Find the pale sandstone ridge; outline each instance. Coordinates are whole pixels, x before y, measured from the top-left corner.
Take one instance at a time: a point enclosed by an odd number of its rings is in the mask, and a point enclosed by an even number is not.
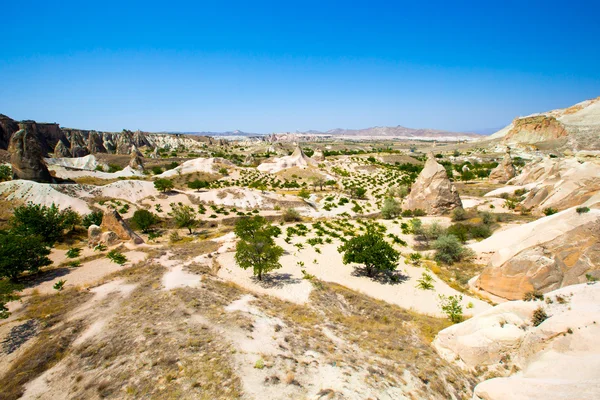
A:
[[[506,183],[511,179],[515,177],[516,173],[509,150],[508,149],[501,163],[495,168],[491,172],[489,178],[492,181],[498,183]]]
[[[265,162],[259,165],[256,169],[262,172],[274,173],[290,168],[294,167],[298,167],[304,169],[312,165],[316,164],[314,160],[308,157],[298,145],[292,155],[273,159],[272,161]]]
[[[446,213],[456,208],[462,207],[462,203],[459,194],[455,187],[448,178],[445,168],[436,161],[432,153],[429,153],[427,161],[424,168],[411,188],[411,192],[407,197],[404,204],[404,208],[413,210],[418,209],[425,210],[427,214],[434,215],[438,215]]]
[[[51,182],[52,178],[44,161],[42,152],[38,140],[30,129],[25,126],[11,136],[8,148],[10,156],[14,179],[32,180],[38,182]]]
[[[449,362],[457,364],[466,369],[487,368],[492,376],[505,376],[486,380],[475,387],[473,400],[527,399],[553,400],[580,399],[600,399],[600,343],[597,339],[600,334],[600,284],[580,284],[559,289],[545,295],[549,302],[535,301],[513,301],[504,303],[481,313],[466,321],[440,331],[433,343],[439,354]],[[542,308],[549,317],[536,327],[531,321],[536,308]]]
[[[134,232],[125,222],[117,211],[113,210],[112,212],[105,212],[102,221],[101,228],[107,231],[111,231],[115,233],[122,240],[130,240],[136,244],[143,244],[143,239]]]
[[[573,150],[600,150],[600,97],[584,101],[570,107],[516,118],[511,124],[490,136],[489,139],[501,139],[503,143],[514,145],[542,145],[549,149],[563,149],[567,148]]]
[[[586,282],[586,273],[600,278],[600,210],[592,207],[589,212],[580,214],[575,207],[561,212],[524,225],[515,227],[495,234],[491,237],[471,246],[478,254],[494,252],[487,266],[473,284],[477,288],[493,295],[511,300],[522,299],[525,294],[532,291],[546,292],[570,285]]]

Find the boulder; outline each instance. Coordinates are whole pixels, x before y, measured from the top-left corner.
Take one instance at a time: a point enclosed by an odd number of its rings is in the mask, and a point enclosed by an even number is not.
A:
[[[14,133],[10,140],[8,149],[12,166],[14,178],[19,179],[31,180],[39,182],[51,182],[52,178],[44,161],[44,156],[38,140],[33,131],[25,127]]]
[[[144,243],[141,237],[139,236],[129,227],[116,210],[112,210],[114,211],[104,213],[102,221],[101,226],[104,230],[112,231],[122,240],[130,240],[136,244],[140,244]]]
[[[100,243],[101,243],[107,246],[111,246],[117,244],[119,241],[119,237],[115,232],[111,231],[106,231],[108,232],[103,232],[100,237]]]
[[[516,176],[516,172],[514,165],[513,165],[511,156],[509,151],[507,151],[501,163],[495,168],[491,172],[489,178],[492,181],[496,183],[505,183]]]
[[[54,157],[57,158],[69,158],[71,157],[71,153],[69,149],[64,143],[63,141],[58,141],[58,142],[54,150]]]
[[[88,228],[88,246],[92,248],[96,246],[100,243],[102,233],[102,229],[99,226],[95,225],[90,225]]]
[[[404,201],[404,208],[413,210],[418,209],[424,210],[427,214],[434,215],[444,214],[456,208],[463,206],[458,192],[452,183],[448,178],[445,168],[436,161],[433,153],[429,153],[427,161],[424,168],[411,188],[411,192]]]
[[[513,301],[502,303],[467,320],[440,331],[433,342],[433,346],[444,359],[465,369],[487,371],[487,376],[495,378],[485,380],[475,387],[473,399],[497,400],[506,399],[600,399],[600,343],[597,339],[600,329],[600,284],[580,284],[559,289],[545,294],[547,301]],[[548,318],[539,317],[535,323],[533,317],[537,309],[542,309]]]

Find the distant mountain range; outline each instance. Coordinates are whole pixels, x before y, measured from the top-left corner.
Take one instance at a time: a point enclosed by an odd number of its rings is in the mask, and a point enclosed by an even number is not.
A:
[[[429,139],[434,140],[438,139],[443,140],[470,139],[482,138],[480,134],[469,132],[453,132],[441,130],[429,129],[416,129],[404,127],[399,125],[394,127],[381,127],[379,126],[361,129],[347,129],[339,128],[326,131],[311,130],[303,132],[279,132],[274,134],[278,136],[287,134],[300,135],[316,135],[336,137],[353,137],[357,138],[370,137],[402,138],[407,139]],[[167,133],[189,134],[207,136],[265,136],[266,134],[251,133],[235,130],[236,131],[218,132],[169,132]]]

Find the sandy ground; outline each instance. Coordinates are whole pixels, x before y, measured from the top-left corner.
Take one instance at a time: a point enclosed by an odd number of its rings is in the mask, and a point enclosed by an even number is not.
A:
[[[222,267],[218,273],[220,277],[234,282],[257,293],[272,295],[288,301],[299,303],[307,303],[312,287],[311,282],[303,278],[302,269],[324,281],[335,282],[378,299],[426,314],[443,316],[439,308],[438,295],[455,295],[460,294],[431,273],[434,278],[434,290],[416,289],[417,281],[427,269],[405,264],[403,257],[400,261],[398,271],[402,273],[401,283],[382,283],[364,276],[354,276],[354,266],[342,264],[342,255],[336,250],[340,243],[335,241],[331,244],[319,245],[322,254],[317,253],[311,246],[305,244],[305,249],[299,250],[293,246],[294,243],[305,242],[306,238],[294,238],[289,245],[281,237],[276,239],[277,244],[283,247],[286,252],[281,259],[282,268],[270,273],[263,283],[254,278],[252,270],[243,270],[236,265],[233,252],[227,252],[220,255],[218,260]],[[463,295],[463,306],[466,314],[475,315],[489,308],[489,304],[475,298]],[[469,303],[473,304],[473,308],[466,308]]]

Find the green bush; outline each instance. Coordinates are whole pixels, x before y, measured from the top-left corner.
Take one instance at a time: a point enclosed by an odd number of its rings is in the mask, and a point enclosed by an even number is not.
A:
[[[162,192],[166,192],[171,191],[174,187],[174,185],[172,181],[168,179],[158,179],[154,181],[154,185],[157,190]]]
[[[151,227],[159,221],[158,217],[150,211],[144,209],[140,209],[135,211],[131,220],[135,226],[143,232],[146,233],[150,230]]]
[[[550,207],[543,209],[543,213],[547,216],[549,216],[557,213],[558,211],[555,209]]]
[[[441,236],[433,243],[433,247],[436,251],[435,256],[436,261],[444,263],[449,265],[462,260],[471,255],[470,250],[464,247],[456,236],[447,234]]]
[[[466,219],[467,217],[467,212],[461,207],[457,208],[455,208],[452,212],[452,221],[462,221]]]
[[[463,312],[462,307],[460,303],[463,299],[462,295],[450,295],[452,296],[439,295],[440,306],[442,310],[448,317],[453,323],[458,323],[462,322],[463,318]]]
[[[10,165],[0,165],[0,182],[7,181],[11,180],[13,175],[12,169]]]
[[[107,255],[107,259],[108,257],[111,261],[121,265],[126,264],[127,260],[126,256],[117,250],[113,248]]]
[[[51,246],[63,236],[63,232],[65,228],[64,216],[59,210],[57,206],[53,204],[49,207],[31,203],[25,205],[19,206],[14,209],[14,213],[11,222],[11,231],[23,236],[29,236],[33,235],[38,236],[47,244]]]
[[[81,252],[81,248],[73,247],[66,252],[66,257],[69,258],[76,258],[80,256]]]
[[[576,208],[576,212],[579,214],[583,214],[589,212],[591,208],[583,206],[581,207]]]

